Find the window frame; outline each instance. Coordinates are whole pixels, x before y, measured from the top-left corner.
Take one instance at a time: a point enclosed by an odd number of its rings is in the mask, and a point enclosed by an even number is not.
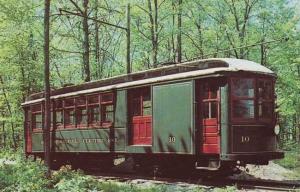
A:
[[[220,114],[219,110],[220,106],[220,91],[218,88],[217,93],[215,98],[212,97],[212,86],[209,84],[218,84],[215,82],[212,83],[206,82],[203,85],[203,90],[205,90],[205,86],[209,87],[208,88],[208,95],[206,98],[205,91],[202,92],[201,97],[201,102],[202,108],[201,106],[202,111],[203,119],[216,119],[218,118]],[[216,115],[216,117],[211,117],[205,118],[205,103],[208,103],[210,106],[212,102],[215,102],[217,106]],[[209,107],[209,114],[211,114],[211,107]]]
[[[74,128],[76,127],[76,106],[75,97],[70,97],[72,98],[64,98],[63,101],[63,124],[65,129]],[[66,121],[66,111],[69,111],[67,110],[72,110],[74,114],[73,116],[74,120],[72,124],[67,124]],[[71,99],[73,100],[73,104],[74,105],[66,106],[66,101]]]
[[[133,90],[132,91],[130,94],[131,99],[130,108],[130,112],[132,117],[148,117],[146,116],[152,117],[153,113],[153,109],[151,95],[151,89],[147,86],[148,87],[137,88]],[[139,115],[134,115],[135,106],[134,101],[134,100],[138,100],[139,102]],[[152,115],[144,115],[144,108],[150,108],[151,114]],[[150,107],[144,107],[144,101],[150,101],[151,105]],[[150,99],[148,100],[143,99],[148,96],[150,96]]]
[[[90,94],[92,95],[87,95],[87,112],[88,118],[87,116],[88,120],[87,118],[88,126],[90,128],[98,128],[96,127],[101,126],[101,121],[100,114],[101,116],[100,107],[100,94]],[[93,122],[92,120],[91,122],[91,113],[90,108],[93,108],[96,107],[98,108],[98,121]],[[92,97],[97,97],[97,101],[93,103],[90,103],[88,99]]]
[[[55,129],[64,129],[64,114],[63,99],[57,99],[53,101],[54,105],[53,114],[55,123],[54,124]],[[57,123],[57,112],[60,112],[61,114],[61,120],[62,120],[59,126]],[[57,107],[59,101],[60,103],[61,101],[61,106],[59,107]]]
[[[261,77],[257,78],[257,118],[259,121],[268,123],[274,121],[275,105],[275,99],[274,95],[275,91],[275,84],[274,79],[268,78],[264,78]],[[262,99],[262,104],[265,103],[270,103],[271,109],[271,117],[269,118],[260,117],[259,114],[260,97],[259,94],[259,81],[267,82],[268,81],[270,82],[271,90],[270,88],[271,93],[269,94],[271,94],[269,99]]]
[[[274,80],[272,77],[254,76],[249,76],[243,77],[239,76],[229,77],[230,83],[229,89],[230,99],[230,111],[231,121],[235,123],[247,123],[260,122],[264,123],[268,122],[272,122],[274,118],[274,90]],[[272,102],[272,117],[268,118],[269,119],[264,118],[260,118],[258,113],[259,101],[258,88],[258,84],[259,80],[268,81],[272,82],[271,83],[271,89],[272,93],[270,100],[267,102]],[[238,97],[240,96],[234,96],[233,91],[233,81],[238,79],[252,79],[253,81],[254,95],[253,97],[244,96]],[[253,118],[244,118],[234,117],[234,101],[238,101],[236,100],[241,101],[241,100],[248,101],[253,101],[254,109],[254,114]]]
[[[75,98],[75,123],[77,128],[81,128],[88,127],[88,114],[87,101],[87,97],[86,95],[82,95]],[[84,110],[86,110],[85,116],[86,120],[86,122],[80,122],[79,124],[79,117],[80,117],[82,121],[82,113],[78,113],[83,109]],[[81,101],[83,98],[84,102],[85,103],[81,104],[79,103],[80,99]]]
[[[31,125],[31,127],[30,125],[32,132],[39,132],[43,130],[43,121],[44,123],[43,114],[43,103],[36,103],[38,104],[34,104],[30,106],[30,110],[31,116],[30,114],[31,122],[30,121]],[[34,118],[34,116],[38,115],[41,115],[41,122],[39,122],[41,125],[41,127],[36,127],[36,123],[37,123]],[[39,110],[35,110],[34,107],[38,106],[39,104],[40,108]]]
[[[99,98],[100,104],[100,120],[101,126],[105,128],[110,127],[112,127],[114,120],[115,111],[114,106],[115,108],[114,102],[115,98],[114,97],[114,93],[112,92],[106,92],[108,93],[104,93],[100,94],[100,100]],[[112,121],[105,121],[106,114],[107,112],[112,113]],[[112,111],[106,111],[104,106],[108,106],[111,105],[112,107]],[[105,95],[106,96],[110,96],[110,100],[104,100]]]

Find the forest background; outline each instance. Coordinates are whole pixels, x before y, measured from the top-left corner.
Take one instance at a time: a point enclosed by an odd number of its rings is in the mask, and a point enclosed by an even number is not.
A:
[[[260,63],[276,72],[278,76],[276,88],[278,110],[280,114],[280,144],[283,149],[288,150],[298,147],[300,140],[300,2],[288,0],[141,0],[51,0],[50,53],[51,87],[55,89],[69,84],[78,84],[88,81],[96,80],[126,73],[126,30],[114,26],[127,27],[126,10],[129,2],[131,7],[131,50],[130,54],[132,70],[137,71],[157,67],[162,63],[190,60],[194,58],[229,57],[247,59]],[[28,95],[43,90],[43,49],[44,41],[43,36],[44,2],[37,0],[0,0],[0,147],[17,149],[23,146],[23,111],[21,105]],[[180,38],[182,43],[178,44]],[[108,25],[104,22],[115,25]]]

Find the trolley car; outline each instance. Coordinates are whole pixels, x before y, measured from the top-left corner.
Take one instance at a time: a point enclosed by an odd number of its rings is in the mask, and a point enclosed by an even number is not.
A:
[[[110,164],[115,157],[131,157],[140,166],[181,167],[185,169],[204,170],[219,170],[223,168],[232,168],[237,165],[252,164],[267,164],[269,160],[282,158],[284,154],[277,149],[276,132],[274,132],[276,121],[274,109],[274,86],[276,78],[276,74],[267,68],[252,61],[227,58],[216,58],[179,63],[148,70],[77,85],[65,87],[51,91],[51,153],[54,163],[60,164],[85,165]],[[24,126],[26,154],[43,158],[43,125],[44,97],[43,93],[36,93],[28,97],[22,105],[25,112],[25,121]]]

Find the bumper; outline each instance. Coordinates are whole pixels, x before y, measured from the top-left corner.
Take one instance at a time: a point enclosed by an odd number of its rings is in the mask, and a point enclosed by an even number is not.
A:
[[[258,162],[264,163],[274,159],[280,159],[284,157],[284,153],[281,151],[277,151],[275,152],[265,152],[247,153],[242,153],[228,154],[224,154],[220,155],[220,159],[223,161],[242,161],[245,163],[260,163]]]

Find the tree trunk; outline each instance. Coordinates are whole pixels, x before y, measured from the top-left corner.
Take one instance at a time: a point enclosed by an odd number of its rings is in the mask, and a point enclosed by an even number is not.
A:
[[[174,30],[172,30],[171,40],[172,48],[172,61],[174,61],[175,63],[176,59],[176,52],[175,43]],[[173,11],[172,18],[172,28],[175,29],[175,21],[176,17],[175,15],[176,11],[175,13],[176,7],[174,1],[172,1],[172,7]]]
[[[181,37],[182,29],[181,31],[182,23],[182,16],[181,18],[182,12],[182,0],[178,0],[178,16],[177,14],[178,18],[177,17],[178,21],[178,25],[177,42],[177,47],[176,62],[179,63],[181,62],[182,58],[182,46]]]
[[[44,124],[43,138],[44,144],[44,153],[45,163],[47,167],[47,171],[46,176],[49,177],[51,176],[50,168],[51,166],[50,144],[50,125],[51,121],[50,102],[50,85],[49,78],[50,74],[49,67],[50,60],[49,55],[49,42],[50,22],[50,0],[45,0],[45,4],[44,25],[44,75],[45,97]]]
[[[4,98],[9,114],[12,119],[13,115],[13,112],[7,96],[6,91],[4,87],[4,82],[2,76],[0,76],[0,81]],[[10,121],[12,133],[13,147],[16,151],[17,145],[17,143],[15,139],[15,129],[14,125],[12,121]]]
[[[85,77],[85,82],[87,82],[91,80],[90,76],[89,51],[89,34],[88,17],[88,5],[89,1],[87,0],[83,0],[83,6],[84,10],[83,11],[83,34],[84,32],[83,47],[84,50],[83,55],[83,61]]]
[[[131,21],[130,10],[130,4],[128,4],[127,7],[127,29],[126,31],[127,35],[126,33],[127,39],[127,49],[126,47],[127,55],[126,59],[127,61],[127,74],[130,74],[132,69],[131,68],[131,59],[130,55],[131,51],[131,32],[130,25]]]
[[[96,20],[94,23],[95,27],[95,53],[96,67],[97,65],[96,70],[96,78],[98,78],[98,79],[102,77],[102,72],[101,68],[102,69],[100,62],[100,50],[99,33],[99,24]],[[95,0],[95,18],[98,19],[98,0]]]
[[[151,0],[148,0],[149,17],[150,21],[151,40],[152,42],[152,53],[153,67],[156,68],[157,66],[157,62],[158,44],[158,39],[157,35],[158,31],[157,29],[158,15],[158,11],[157,0],[154,0],[154,14],[152,8]]]
[[[2,129],[3,135],[2,139],[3,141],[3,147],[6,147],[6,139],[5,126],[5,121],[2,121]]]

